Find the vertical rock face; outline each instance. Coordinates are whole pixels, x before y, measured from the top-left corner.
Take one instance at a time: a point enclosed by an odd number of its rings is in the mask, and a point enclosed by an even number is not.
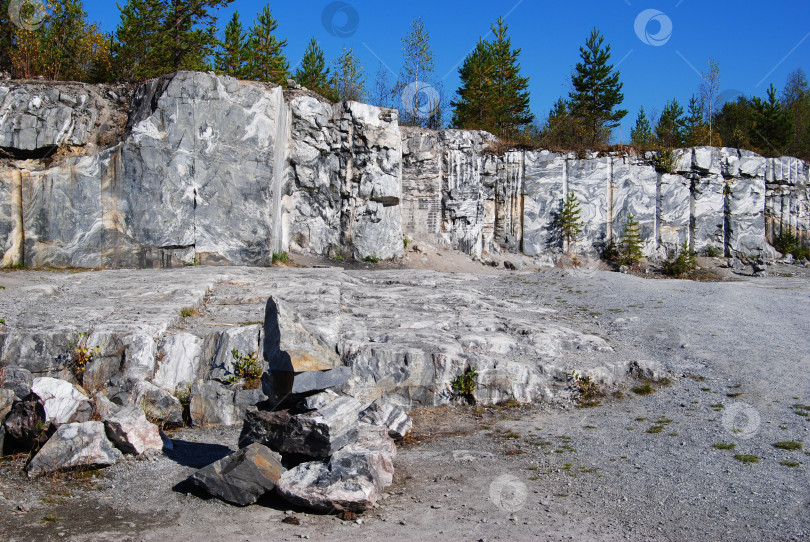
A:
[[[402,234],[439,242],[472,256],[503,250],[550,257],[561,250],[552,221],[567,191],[579,198],[585,231],[576,248],[592,255],[620,237],[629,212],[637,219],[646,255],[664,255],[686,242],[699,251],[720,250],[730,255],[757,255],[769,250],[766,243],[788,228],[806,244],[810,242],[810,204],[807,163],[791,157],[766,159],[748,151],[702,147],[674,151],[668,171],[655,172],[652,155],[591,154],[583,158],[541,151],[497,150],[496,137],[482,131],[400,129],[396,111],[353,102],[332,104],[318,97],[271,86],[207,73],[179,72],[145,83],[133,92],[124,86],[4,83],[0,88],[0,148],[14,159],[0,162],[0,250],[3,266],[170,267],[194,263],[266,265],[274,252],[289,251],[328,255],[392,258],[403,254]]]

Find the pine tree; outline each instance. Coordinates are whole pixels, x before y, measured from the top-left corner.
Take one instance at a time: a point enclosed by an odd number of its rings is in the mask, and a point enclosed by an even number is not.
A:
[[[120,22],[114,33],[113,51],[115,71],[119,80],[131,82],[139,81],[161,75],[168,70],[162,57],[161,47],[164,7],[161,0],[128,0],[124,6],[120,6]]]
[[[457,92],[458,100],[451,103],[454,108],[453,125],[458,128],[477,129],[487,130],[498,136],[513,136],[519,134],[535,119],[529,108],[528,78],[520,76],[520,66],[518,60],[522,50],[512,48],[511,41],[507,34],[508,26],[500,17],[492,27],[492,31],[495,37],[493,42],[480,41],[474,50],[468,55],[459,71],[462,85]]]
[[[690,100],[686,117],[684,121],[684,141],[687,146],[696,146],[709,144],[709,126],[703,122],[703,110],[699,103],[697,98],[693,95]]]
[[[344,48],[341,54],[334,62],[332,85],[340,101],[362,101],[365,95],[365,71],[363,66],[358,57],[354,54],[353,50]]]
[[[187,70],[205,71],[209,68],[208,59],[213,53],[218,42],[216,35],[216,26],[217,18],[213,11],[218,7],[227,7],[234,0],[164,0],[163,23],[159,43],[158,55],[163,59],[164,69],[168,71]]]
[[[642,150],[647,149],[654,141],[651,124],[642,105],[640,109],[634,128],[631,131],[631,144],[636,147]]]
[[[562,204],[559,212],[556,218],[556,225],[562,239],[566,253],[570,254],[573,244],[578,238],[583,231],[584,225],[581,218],[581,209],[576,195],[572,190],[566,197]]]
[[[214,68],[217,72],[239,78],[243,78],[248,74],[248,70],[251,60],[252,54],[246,34],[239,19],[239,14],[236,10],[225,29],[225,40],[220,44],[220,48],[216,53],[214,61]]]
[[[491,99],[491,87],[493,79],[493,61],[489,46],[485,41],[479,40],[476,46],[465,59],[459,71],[462,86],[457,90],[458,100],[450,103],[454,110],[452,124],[455,128],[477,130],[492,130],[495,124]]]
[[[329,69],[326,65],[324,53],[315,37],[312,37],[304,54],[302,61],[293,78],[297,83],[307,88],[316,92],[322,92],[328,89],[329,79]]]
[[[10,0],[0,0],[0,71],[6,71],[10,73],[13,69],[12,56],[15,32],[15,27],[12,23],[8,12]]]
[[[642,259],[643,255],[642,251],[643,245],[640,235],[638,222],[631,213],[628,216],[621,239],[620,250],[619,249],[620,256],[619,261],[620,265],[625,265],[632,266],[638,263]]]
[[[783,153],[792,139],[793,133],[789,113],[784,109],[776,97],[776,90],[772,83],[767,92],[767,101],[757,97],[753,98],[754,119],[752,140],[756,148],[763,153],[776,156]]]
[[[402,40],[402,48],[403,64],[394,93],[403,97],[398,107],[400,111],[400,123],[407,125],[428,126],[431,117],[438,113],[439,105],[438,94],[431,92],[422,92],[422,86],[429,85],[434,91],[432,78],[435,69],[434,60],[434,53],[430,44],[430,33],[425,29],[422,17],[413,19],[410,31]],[[403,94],[409,86],[412,92],[408,94]],[[423,103],[422,100],[428,100],[430,103]]]
[[[278,22],[273,18],[271,8],[267,4],[257,17],[255,25],[250,29],[250,45],[253,50],[253,58],[249,72],[252,79],[263,81],[268,81],[284,86],[289,73],[289,67],[283,49],[288,44],[286,39],[278,40],[273,33],[277,30]]]
[[[580,48],[581,61],[576,65],[572,80],[573,91],[569,94],[573,116],[583,119],[588,130],[586,144],[608,143],[611,132],[627,114],[627,110],[617,108],[625,99],[621,92],[623,85],[619,80],[620,73],[613,70],[613,65],[609,64],[611,45],[604,45],[604,37],[594,28],[586,42],[585,46]]]
[[[751,138],[754,112],[751,100],[741,95],[735,102],[727,102],[716,116],[715,123],[718,136],[722,139],[724,145],[736,148],[748,149],[752,149]]]
[[[659,144],[666,148],[672,148],[684,146],[684,129],[685,121],[683,117],[684,112],[682,107],[678,104],[677,100],[673,100],[671,103],[667,103],[658,121],[655,131],[656,138]]]

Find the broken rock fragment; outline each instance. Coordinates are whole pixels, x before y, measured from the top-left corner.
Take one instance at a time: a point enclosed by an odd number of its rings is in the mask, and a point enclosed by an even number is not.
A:
[[[103,422],[87,422],[63,424],[34,457],[26,468],[29,476],[34,477],[53,472],[81,469],[91,470],[106,467],[114,464],[124,456],[108,439]]]
[[[413,420],[403,409],[383,399],[378,399],[360,414],[360,421],[374,425],[383,426],[388,429],[388,433],[392,438],[399,439],[403,438],[411,429],[413,425]]]
[[[104,422],[107,436],[122,452],[131,454],[140,455],[148,451],[161,451],[163,446],[158,427],[147,420],[143,410],[137,407],[125,407],[112,417]]]
[[[241,506],[246,506],[254,503],[267,492],[273,489],[285,469],[281,464],[281,457],[270,449],[260,444],[253,444],[199,470],[190,476],[190,480],[196,485],[210,494],[225,501]]]

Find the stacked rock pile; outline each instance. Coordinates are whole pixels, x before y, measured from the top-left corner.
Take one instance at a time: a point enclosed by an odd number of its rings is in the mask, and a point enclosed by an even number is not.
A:
[[[269,368],[262,378],[263,391],[271,399],[261,406],[248,409],[239,441],[239,451],[194,473],[189,479],[210,494],[237,505],[251,505],[272,489],[289,502],[321,512],[344,511],[361,512],[373,506],[386,486],[392,483],[394,471],[393,460],[396,453],[394,438],[403,438],[412,427],[412,420],[402,409],[381,399],[367,406],[355,398],[338,392],[351,375],[348,369],[336,366],[332,356],[317,357],[302,350],[281,350],[277,303],[270,297],[266,307],[264,355]]]

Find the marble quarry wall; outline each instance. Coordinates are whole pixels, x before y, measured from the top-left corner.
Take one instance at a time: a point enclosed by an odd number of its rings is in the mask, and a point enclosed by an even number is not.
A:
[[[0,83],[0,258],[3,266],[170,267],[194,264],[267,265],[274,254],[286,251],[350,257],[393,258],[403,253],[403,235],[432,239],[474,256],[503,250],[545,257],[561,251],[553,220],[567,192],[577,194],[586,230],[576,249],[593,254],[620,237],[630,212],[639,221],[646,254],[662,256],[686,242],[699,251],[712,247],[728,255],[769,255],[772,239],[787,227],[810,244],[810,204],[807,163],[791,157],[765,158],[744,150],[703,147],[675,151],[672,170],[666,174],[655,170],[652,154],[573,155],[531,150],[489,151],[496,138],[487,132],[451,130],[435,131],[399,126],[396,111],[353,102],[333,104],[300,89],[292,90],[205,73],[180,72],[134,87],[69,83]]]
[[[505,250],[538,256],[561,251],[561,241],[554,228],[555,217],[567,192],[576,193],[585,230],[576,250],[596,253],[612,241],[620,241],[629,213],[638,221],[646,255],[664,257],[686,242],[698,252],[713,248],[722,254],[742,256],[768,255],[770,242],[788,226],[806,245],[809,241],[810,219],[807,163],[793,157],[765,158],[748,151],[729,148],[699,147],[674,151],[672,170],[666,174],[655,169],[652,152],[642,156],[626,154],[592,155],[584,158],[549,151],[515,150],[495,155],[486,149],[495,137],[483,132],[449,130],[436,132],[403,127],[404,231],[407,235],[430,238],[479,257],[483,251]]]

